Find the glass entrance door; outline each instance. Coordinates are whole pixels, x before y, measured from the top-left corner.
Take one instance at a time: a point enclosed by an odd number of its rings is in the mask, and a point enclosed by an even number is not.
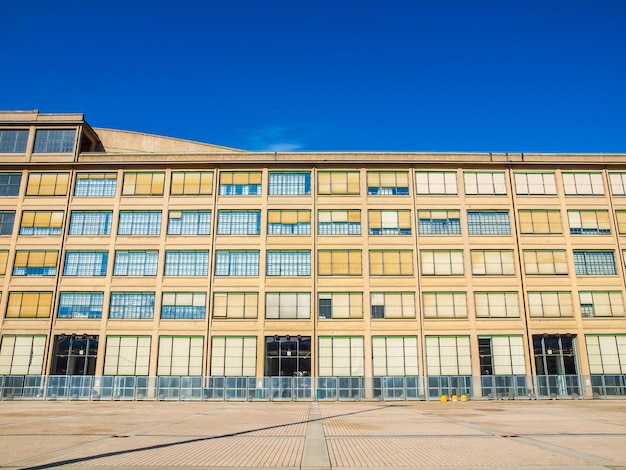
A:
[[[575,345],[575,335],[567,334],[544,334],[542,335],[533,335],[533,341],[536,371],[538,380],[539,394],[543,396],[568,396],[574,394],[580,394],[580,387],[577,369]]]
[[[95,370],[98,347],[98,337],[85,334],[81,335],[63,335],[55,336],[55,345],[54,356],[50,375],[86,376],[91,376],[95,375]]]
[[[272,337],[266,337],[265,368],[265,375],[272,377],[297,377],[310,376],[311,370],[311,337],[298,335],[294,336],[287,335],[283,336],[276,335]]]

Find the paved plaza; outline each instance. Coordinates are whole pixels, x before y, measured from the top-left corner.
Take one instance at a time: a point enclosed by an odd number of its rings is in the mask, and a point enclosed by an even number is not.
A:
[[[626,401],[575,401],[363,402],[48,402],[0,401],[0,469],[91,468],[103,469],[178,468],[243,469],[257,468],[272,469],[440,469],[458,468],[481,469],[511,468],[546,469],[626,469]]]

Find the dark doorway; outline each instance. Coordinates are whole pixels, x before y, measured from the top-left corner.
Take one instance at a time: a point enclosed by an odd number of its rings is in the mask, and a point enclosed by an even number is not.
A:
[[[62,334],[55,337],[55,344],[51,375],[87,376],[91,376],[95,375],[96,362],[98,349],[98,336],[92,336],[85,334],[79,335],[75,334],[67,335]]]
[[[298,335],[294,336],[287,335],[283,336],[277,336],[270,337],[266,337],[265,374],[267,376],[279,377],[310,376],[311,370],[311,337]]]

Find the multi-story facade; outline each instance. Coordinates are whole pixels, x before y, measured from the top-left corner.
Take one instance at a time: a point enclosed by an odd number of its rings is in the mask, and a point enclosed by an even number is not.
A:
[[[152,135],[91,128],[81,115],[41,114],[34,112],[0,112],[0,376],[41,384],[88,377],[90,390],[101,384],[156,377],[160,384],[198,378],[204,393],[222,378],[240,378],[264,398],[268,384],[300,378],[322,398],[344,378],[346,396],[378,396],[386,386],[388,396],[434,397],[452,390],[478,397],[502,393],[517,396],[587,396],[626,394],[626,321],[624,308],[626,231],[626,155],[587,154],[419,153],[286,153],[250,152]],[[298,391],[306,399],[314,392]]]

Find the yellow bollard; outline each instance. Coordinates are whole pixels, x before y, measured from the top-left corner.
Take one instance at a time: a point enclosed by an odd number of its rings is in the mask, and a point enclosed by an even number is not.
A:
[[[461,401],[464,402],[468,401],[467,400],[467,396],[466,395],[462,395],[461,397]]]
[[[448,400],[448,399],[446,395],[442,395],[440,398],[440,401],[443,402],[447,402]]]

